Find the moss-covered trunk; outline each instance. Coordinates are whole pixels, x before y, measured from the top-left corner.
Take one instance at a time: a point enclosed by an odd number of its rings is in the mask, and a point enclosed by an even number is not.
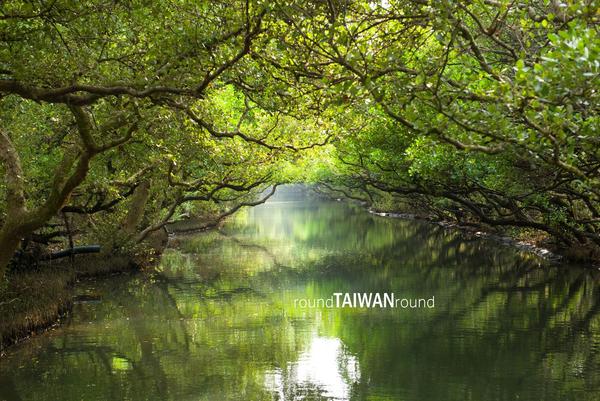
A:
[[[0,281],[5,277],[7,270],[9,264],[16,251],[17,251],[20,243],[20,239],[15,235],[3,229],[0,233]]]
[[[144,181],[139,184],[135,190],[129,206],[129,210],[123,223],[123,230],[129,234],[134,234],[138,225],[140,224],[143,218],[146,205],[150,195],[150,181]]]

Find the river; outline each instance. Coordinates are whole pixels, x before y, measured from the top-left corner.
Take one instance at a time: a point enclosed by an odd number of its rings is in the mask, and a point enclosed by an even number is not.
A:
[[[597,270],[547,264],[537,257],[488,240],[472,238],[430,223],[374,216],[357,207],[340,202],[280,196],[263,205],[239,213],[219,230],[174,238],[156,272],[120,276],[77,284],[78,300],[66,322],[58,328],[13,347],[0,362],[0,400],[195,400],[281,400],[507,401],[600,400],[600,288]],[[435,307],[395,308],[309,307],[298,300],[330,299],[334,293],[368,293],[393,294],[399,299],[435,299]]]

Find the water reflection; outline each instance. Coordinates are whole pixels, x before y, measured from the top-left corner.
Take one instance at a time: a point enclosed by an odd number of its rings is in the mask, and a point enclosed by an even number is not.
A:
[[[221,230],[181,238],[165,253],[159,272],[79,284],[78,291],[100,297],[102,302],[76,304],[70,322],[57,330],[16,347],[0,363],[0,400],[263,400],[487,400],[596,400],[600,398],[600,290],[597,271],[546,266],[539,259],[481,239],[471,239],[429,224],[381,218],[340,203],[307,200],[300,202],[272,202],[241,214]],[[393,292],[407,298],[436,297],[435,310],[298,309],[293,307],[295,298],[325,298],[336,292]]]

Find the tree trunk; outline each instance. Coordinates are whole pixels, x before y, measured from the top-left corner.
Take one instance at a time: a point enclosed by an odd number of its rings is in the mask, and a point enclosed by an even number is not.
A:
[[[61,210],[68,200],[73,190],[83,182],[88,172],[91,159],[97,154],[129,141],[135,129],[131,129],[122,137],[99,147],[94,141],[93,133],[95,129],[90,114],[81,107],[71,105],[70,108],[76,122],[81,143],[64,153],[63,158],[55,170],[50,193],[43,204],[32,210],[26,209],[24,175],[19,155],[8,134],[0,128],[0,165],[4,166],[6,189],[6,219],[0,230],[0,280],[4,279],[10,260],[18,249],[21,239],[41,227]],[[109,124],[110,129],[123,126],[126,122],[119,122],[120,116],[115,118],[113,125]]]
[[[5,230],[1,230],[0,233],[0,281],[4,278],[7,271],[8,266],[12,258],[19,247],[21,239],[13,233]]]
[[[22,220],[26,213],[25,200],[24,179],[24,175],[19,155],[11,140],[10,136],[4,130],[0,129],[0,162],[4,170],[6,197],[6,217],[2,227],[0,229],[0,282],[4,278],[10,261],[19,247],[21,239],[15,229],[21,219]]]
[[[150,181],[147,180],[140,183],[135,190],[131,200],[130,206],[123,225],[123,230],[129,234],[134,234],[138,225],[140,224],[143,218],[146,205],[150,195]]]

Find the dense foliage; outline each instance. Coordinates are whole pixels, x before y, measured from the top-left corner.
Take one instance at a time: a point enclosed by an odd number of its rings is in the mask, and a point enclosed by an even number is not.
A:
[[[282,39],[292,57],[288,69],[310,76],[320,76],[352,111],[351,124],[361,129],[336,146],[341,172],[329,182],[351,188],[366,201],[396,208],[401,204],[410,209],[467,224],[522,228],[546,233],[560,244],[583,257],[597,257],[600,243],[599,185],[600,151],[599,143],[598,96],[600,66],[598,33],[599,5],[596,1],[567,2],[551,1],[512,2],[497,1],[441,2],[329,3],[317,12],[313,7],[297,7],[291,17],[294,33]]]
[[[111,241],[109,249],[128,248],[182,215],[204,211],[217,221],[245,205],[256,204],[258,196],[268,185],[285,181],[283,163],[295,160],[300,150],[326,143],[332,134],[315,128],[318,120],[257,106],[250,96],[263,90],[245,87],[246,76],[256,76],[257,63],[249,56],[264,46],[268,10],[258,2],[118,2],[103,0],[83,2],[65,0],[46,2],[13,1],[3,3],[0,22],[0,63],[2,103],[1,156],[5,179],[3,183],[2,226],[0,233],[0,277],[16,250],[26,254],[37,243],[47,244],[66,234],[63,220],[85,235]]]
[[[598,1],[531,1],[477,0],[466,2],[434,1],[208,1],[12,0],[0,4],[0,161],[5,179],[1,182],[0,278],[15,255],[23,256],[77,231],[77,241],[112,241],[111,250],[132,247],[169,223],[189,215],[205,216],[210,225],[241,208],[267,199],[269,186],[291,181],[308,181],[385,208],[414,210],[467,224],[522,228],[544,232],[565,248],[586,248],[586,257],[594,256],[600,246],[600,160],[598,106],[599,68]]]

